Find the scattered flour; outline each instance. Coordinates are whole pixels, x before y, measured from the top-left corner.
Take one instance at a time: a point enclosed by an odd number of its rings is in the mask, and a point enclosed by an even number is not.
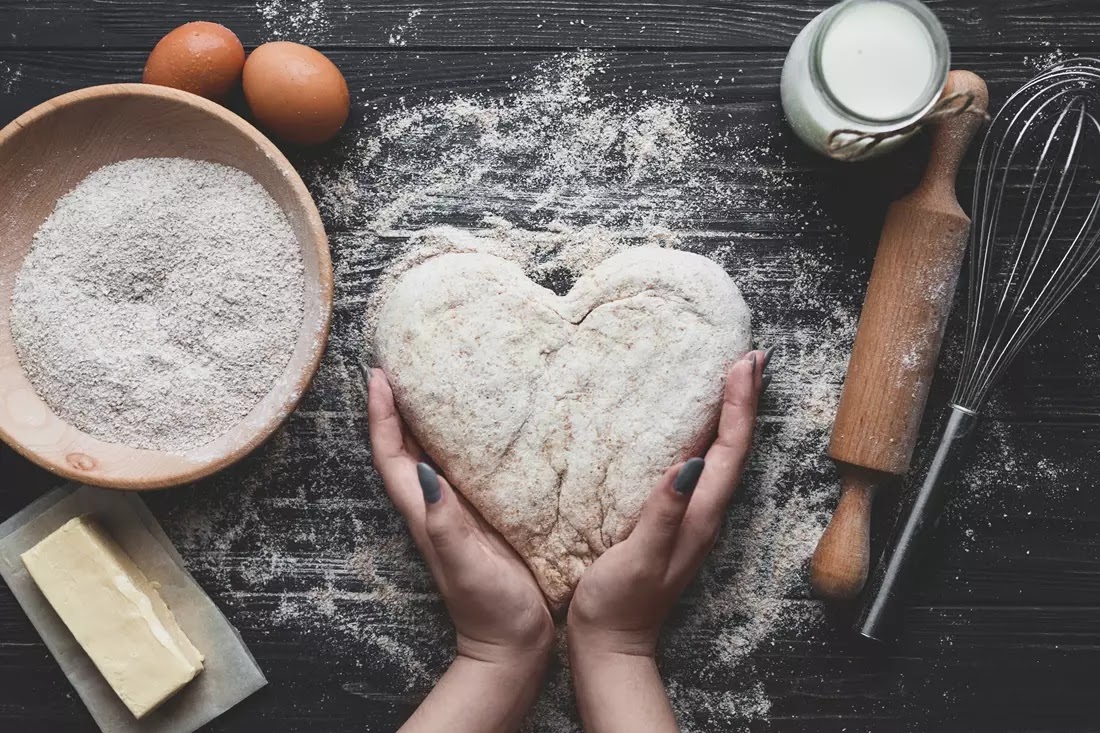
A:
[[[773,384],[762,406],[755,451],[721,541],[669,624],[662,652],[670,691],[686,731],[732,730],[766,717],[773,706],[766,665],[755,653],[778,637],[800,638],[825,625],[819,605],[806,597],[806,565],[835,501],[836,476],[824,453],[859,310],[851,281],[867,276],[846,266],[829,219],[783,167],[783,148],[746,131],[733,109],[713,110],[703,94],[679,100],[613,90],[611,61],[591,54],[568,54],[544,64],[497,96],[444,96],[405,102],[384,110],[337,163],[319,164],[308,176],[333,236],[337,297],[333,337],[312,394],[247,469],[206,482],[165,520],[172,536],[208,586],[227,588],[225,601],[241,624],[257,628],[286,626],[355,666],[358,676],[414,700],[429,689],[451,658],[451,628],[430,579],[372,470],[365,435],[364,387],[357,364],[364,345],[363,319],[398,273],[439,245],[438,226],[451,227],[447,239],[476,235],[482,247],[516,243],[505,255],[522,264],[533,279],[562,293],[578,275],[620,248],[653,243],[707,254],[731,272],[752,309],[758,346],[776,346]],[[563,653],[526,729],[538,733],[580,732]],[[786,238],[755,232],[787,230]]]
[[[536,231],[558,222],[576,226],[594,223],[617,230],[638,230],[657,223],[670,229],[730,203],[730,183],[699,176],[715,153],[702,146],[686,102],[665,100],[629,101],[607,96],[595,97],[589,85],[605,72],[598,56],[580,53],[537,69],[533,77],[506,97],[455,96],[431,100],[382,115],[373,134],[360,137],[349,149],[345,165],[335,171],[323,170],[319,202],[328,218],[344,227],[363,228],[373,236],[391,235],[446,223],[471,227],[487,214],[503,215],[517,227]]]
[[[412,32],[412,27],[414,22],[422,13],[422,9],[413,9],[409,13],[406,20],[394,27],[390,32],[388,38],[388,43],[393,46],[406,46],[408,42],[408,37]]]
[[[13,66],[0,61],[0,92],[7,94],[11,94],[15,91],[23,73],[22,65],[17,64]]]
[[[269,34],[275,39],[290,40],[302,42],[317,42],[325,40],[329,30],[330,23],[325,0],[257,0],[256,7]]]
[[[1028,68],[1036,72],[1041,72],[1067,59],[1067,53],[1060,49],[1056,49],[1033,56],[1024,56],[1024,65]],[[1050,45],[1049,42],[1045,45]]]

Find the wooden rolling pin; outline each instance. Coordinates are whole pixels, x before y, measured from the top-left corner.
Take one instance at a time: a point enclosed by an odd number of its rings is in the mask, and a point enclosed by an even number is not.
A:
[[[944,94],[974,94],[972,111],[943,120],[933,128],[931,153],[925,176],[914,192],[891,205],[886,218],[828,451],[837,462],[842,482],[841,502],[817,547],[811,565],[811,585],[817,597],[837,601],[855,598],[866,581],[869,563],[870,516],[874,493],[879,486],[892,481],[908,471],[954,296],[971,223],[957,201],[955,189],[959,165],[983,120],[989,95],[982,79],[969,71],[953,71]]]

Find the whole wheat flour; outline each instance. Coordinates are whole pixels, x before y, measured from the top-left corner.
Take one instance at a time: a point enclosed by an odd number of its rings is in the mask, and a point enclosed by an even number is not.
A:
[[[668,249],[633,248],[610,258],[582,277],[564,298],[533,283],[513,261],[474,252],[442,254],[404,273],[390,294],[378,318],[374,351],[392,383],[400,411],[426,451],[438,462],[447,477],[525,559],[553,607],[564,607],[585,569],[603,552],[629,534],[650,491],[667,467],[702,451],[715,426],[728,366],[750,348],[749,312],[735,284],[720,266],[701,256]]]
[[[131,159],[96,170],[62,198],[37,233],[15,284],[11,309],[12,334],[20,362],[37,392],[59,416],[97,438],[143,448],[185,452],[227,432],[261,400],[284,370],[296,343],[304,308],[304,269],[297,240],[280,208],[259,183],[240,170],[209,162],[169,158]]]

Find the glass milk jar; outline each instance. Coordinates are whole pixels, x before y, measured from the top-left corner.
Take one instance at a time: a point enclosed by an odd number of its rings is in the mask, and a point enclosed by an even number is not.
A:
[[[945,86],[950,65],[949,43],[941,24],[930,10],[915,0],[847,0],[821,13],[801,31],[791,48],[783,68],[781,86],[782,102],[787,119],[798,136],[816,151],[835,158],[868,158],[888,152],[903,143],[910,134],[894,134],[918,121],[935,106]],[[883,138],[874,147],[861,140],[842,152],[835,146],[857,139],[853,134],[833,136],[838,130],[854,130]]]

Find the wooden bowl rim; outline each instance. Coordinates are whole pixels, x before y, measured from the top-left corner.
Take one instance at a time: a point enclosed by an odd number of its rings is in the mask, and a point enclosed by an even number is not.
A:
[[[307,367],[299,372],[287,393],[289,397],[276,412],[255,431],[252,437],[236,446],[233,450],[194,464],[194,468],[151,474],[147,477],[116,481],[77,471],[64,462],[50,459],[24,445],[0,425],[0,439],[25,458],[56,475],[81,483],[114,489],[142,491],[167,488],[193,482],[218,472],[244,458],[270,437],[296,409],[317,371],[327,346],[331,327],[334,293],[334,282],[328,237],[315,202],[297,171],[277,146],[255,127],[231,110],[195,94],[167,87],[141,83],[116,83],[89,87],[65,93],[38,104],[0,129],[0,149],[17,141],[19,135],[36,123],[71,106],[97,99],[126,98],[155,98],[177,102],[214,117],[250,138],[279,170],[305,214],[320,272],[316,284],[321,302],[321,312],[319,324]],[[151,454],[164,454],[164,451],[145,451]],[[136,451],[144,450],[126,446]]]

